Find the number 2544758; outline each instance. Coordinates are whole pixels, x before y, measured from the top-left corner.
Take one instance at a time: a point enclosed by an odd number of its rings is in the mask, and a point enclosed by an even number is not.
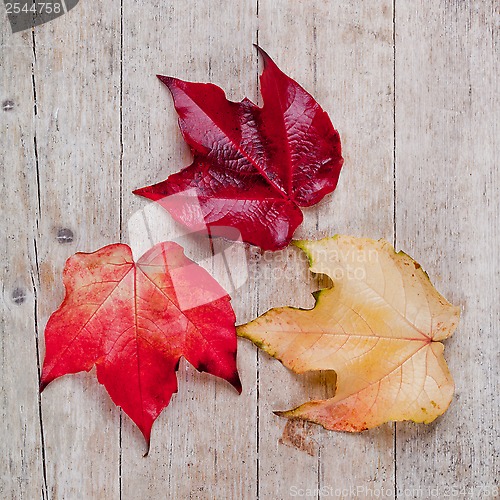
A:
[[[62,4],[57,2],[49,2],[45,3],[41,2],[16,2],[12,3],[6,3],[7,14],[16,14],[27,13],[31,12],[35,14],[58,14],[63,12]]]

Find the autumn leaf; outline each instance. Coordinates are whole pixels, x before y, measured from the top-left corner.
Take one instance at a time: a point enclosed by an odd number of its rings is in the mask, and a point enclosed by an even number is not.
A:
[[[154,246],[135,263],[130,248],[123,244],[109,245],[93,253],[78,253],[68,259],[63,275],[66,293],[63,303],[50,317],[45,332],[46,353],[42,374],[41,389],[61,375],[90,370],[95,364],[99,382],[105,386],[115,404],[119,405],[140,429],[149,445],[152,424],[177,390],[176,372],[180,358],[184,356],[195,368],[226,379],[241,393],[241,386],[236,367],[236,347],[235,318],[228,295],[207,272],[185,256],[181,247],[175,243],[165,242]]]
[[[459,321],[459,308],[453,306],[438,293],[419,264],[402,252],[396,253],[389,242],[343,236],[337,236],[317,241],[301,241],[294,243],[306,252],[313,272],[328,275],[333,282],[333,287],[316,292],[316,306],[311,310],[302,310],[289,307],[273,309],[250,323],[237,328],[238,334],[251,340],[290,369],[298,373],[315,370],[336,370],[337,384],[335,396],[331,399],[308,402],[292,410],[276,413],[285,417],[306,420],[317,423],[328,429],[354,432],[374,427],[388,421],[411,420],[417,422],[431,422],[445,411],[451,402],[454,384],[443,356],[443,341],[453,333]]]
[[[227,100],[223,90],[212,84],[192,83],[165,76],[158,77],[170,89],[179,118],[179,125],[184,138],[195,156],[192,164],[160,183],[133,192],[162,204],[174,218],[191,228],[197,228],[205,224],[210,228],[237,228],[243,240],[267,250],[276,250],[287,246],[303,217],[300,207],[307,207],[315,204],[335,189],[343,162],[339,134],[333,127],[328,116],[314,99],[296,82],[284,74],[264,51],[258,48],[264,62],[264,69],[261,79],[261,90],[264,106],[260,108],[246,98],[238,103]],[[191,210],[192,196],[186,197],[184,203],[170,203],[168,196],[194,189],[202,210]],[[231,238],[219,229],[217,234]]]

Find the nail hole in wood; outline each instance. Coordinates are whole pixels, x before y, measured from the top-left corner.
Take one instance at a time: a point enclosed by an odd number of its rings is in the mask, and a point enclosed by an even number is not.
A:
[[[21,305],[25,301],[26,297],[26,294],[24,290],[20,288],[15,288],[13,292],[12,293],[12,298],[13,302],[17,305]]]
[[[67,244],[73,242],[74,236],[74,235],[71,229],[67,228],[62,228],[58,230],[57,235],[56,237],[58,242],[62,244]]]
[[[11,100],[5,100],[2,104],[2,109],[5,111],[11,111],[14,107],[15,103]]]

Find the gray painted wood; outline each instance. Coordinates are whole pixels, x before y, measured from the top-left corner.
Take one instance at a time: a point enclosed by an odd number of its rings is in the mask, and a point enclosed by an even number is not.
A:
[[[392,498],[439,498],[461,486],[469,499],[487,497],[499,475],[498,332],[498,149],[498,8],[493,1],[416,3],[400,0],[377,2],[269,1],[241,2],[189,1],[166,5],[158,0],[97,4],[84,0],[68,14],[31,32],[12,35],[4,23],[1,31],[0,80],[2,268],[1,408],[2,412],[0,494],[3,498],[287,498],[303,489],[316,499],[336,496],[370,498],[370,489]],[[429,426],[405,423],[389,424],[359,435],[335,434],[307,424],[289,424],[271,412],[331,394],[336,380],[332,374],[297,376],[241,340],[238,361],[244,390],[240,396],[228,385],[180,364],[178,393],[154,425],[149,456],[139,431],[114,405],[91,373],[57,380],[38,398],[38,365],[43,356],[42,329],[63,296],[61,273],[66,259],[76,251],[90,251],[121,239],[139,249],[149,244],[134,233],[134,219],[151,205],[130,191],[162,179],[190,162],[189,152],[182,141],[170,97],[154,76],[157,72],[221,85],[233,101],[247,96],[258,103],[258,75],[261,65],[251,44],[256,42],[317,98],[341,133],[346,160],[337,191],[308,211],[296,237],[315,238],[338,232],[387,239],[419,260],[443,295],[464,308],[462,322],[454,337],[445,343],[445,355],[456,380],[457,394],[448,413]],[[227,253],[243,284],[231,294],[239,324],[277,305],[313,306],[311,292],[321,284],[309,274],[303,257],[294,247],[274,254],[235,246]],[[156,238],[174,235],[185,246],[187,255],[199,261],[211,253],[199,240],[185,235],[169,218],[155,213]],[[207,259],[208,270],[224,281],[224,265]],[[219,256],[220,243],[211,250]]]

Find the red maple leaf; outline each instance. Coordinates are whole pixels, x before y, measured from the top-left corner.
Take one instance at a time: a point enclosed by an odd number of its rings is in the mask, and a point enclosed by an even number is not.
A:
[[[46,353],[41,382],[42,391],[53,379],[66,374],[89,370],[96,365],[98,381],[105,386],[113,401],[124,410],[140,429],[149,445],[152,424],[177,390],[176,368],[182,355],[200,371],[205,371],[227,380],[241,393],[241,386],[236,367],[236,348],[235,317],[228,295],[207,272],[184,255],[182,247],[173,242],[164,242],[153,247],[135,263],[129,246],[122,244],[109,245],[93,253],[78,253],[68,259],[63,276],[67,294],[59,309],[50,316],[45,332]]]
[[[212,84],[192,83],[165,76],[157,76],[171,91],[179,118],[179,125],[185,140],[194,154],[194,163],[160,183],[133,192],[162,204],[174,218],[191,228],[197,228],[204,223],[209,227],[233,227],[240,232],[243,240],[267,250],[275,250],[286,247],[303,218],[300,208],[314,205],[335,189],[343,162],[339,134],[333,127],[328,116],[314,99],[296,82],[284,74],[263,50],[259,49],[264,61],[264,69],[261,79],[261,89],[264,105],[260,108],[246,98],[238,103],[227,100],[223,90]],[[201,210],[193,210],[188,205],[192,197],[185,197],[185,203],[169,202],[169,195],[195,189]],[[216,233],[225,236],[219,228]]]

